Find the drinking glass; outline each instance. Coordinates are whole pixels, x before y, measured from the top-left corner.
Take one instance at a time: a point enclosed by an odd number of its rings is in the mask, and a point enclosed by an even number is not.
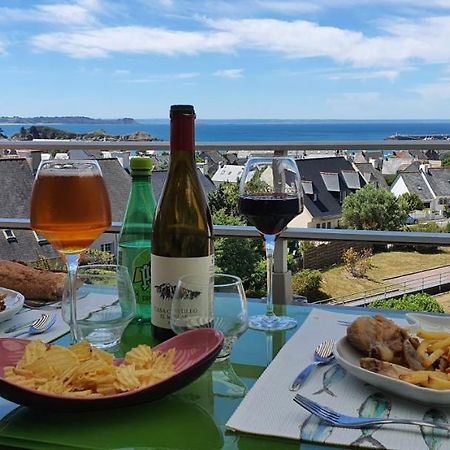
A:
[[[111,213],[109,199],[100,168],[96,160],[51,160],[41,162],[37,172],[33,187],[31,199],[31,226],[37,233],[42,234],[65,259],[68,273],[68,288],[70,295],[70,326],[72,339],[75,343],[82,339],[76,321],[76,296],[75,281],[80,255],[85,250],[111,225]]]
[[[189,274],[180,277],[172,300],[171,319],[171,329],[178,334],[191,329],[206,327],[215,328],[224,334],[224,344],[218,358],[222,360],[228,357],[237,338],[245,332],[248,326],[247,302],[241,279],[233,275],[217,274],[205,277],[200,275]],[[203,297],[202,302],[196,301],[199,297]]]
[[[264,239],[267,263],[267,307],[265,315],[254,316],[249,318],[249,327],[258,330],[273,331],[290,329],[296,326],[296,320],[285,316],[278,316],[274,315],[272,286],[273,270],[273,258],[276,238],[285,228],[292,219],[303,211],[303,199],[299,173],[295,160],[288,157],[250,157],[247,162],[240,183],[239,210],[241,214],[245,216],[250,223],[255,226]]]
[[[135,296],[128,270],[125,266],[117,265],[85,265],[79,267],[77,272],[76,289],[77,301],[76,320],[81,339],[85,339],[98,348],[108,348],[115,347],[120,341],[123,331],[135,316],[136,312],[136,303]],[[71,323],[70,296],[68,288],[63,296],[62,307],[62,318],[67,323]]]

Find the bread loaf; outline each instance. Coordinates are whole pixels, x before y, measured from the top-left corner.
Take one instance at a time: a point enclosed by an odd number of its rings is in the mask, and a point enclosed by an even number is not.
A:
[[[22,264],[10,261],[0,260],[0,287],[11,289],[21,293],[27,299],[35,299],[53,301],[61,300],[65,284],[66,274],[61,272],[53,272],[32,268]]]

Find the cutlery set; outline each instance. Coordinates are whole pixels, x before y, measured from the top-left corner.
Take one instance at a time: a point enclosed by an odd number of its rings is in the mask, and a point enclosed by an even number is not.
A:
[[[354,428],[373,427],[377,425],[388,424],[395,424],[416,425],[422,427],[427,427],[450,430],[450,424],[442,422],[431,422],[413,419],[389,418],[374,418],[350,416],[339,413],[325,406],[319,404],[297,393],[293,400],[309,412],[324,421],[334,426],[346,428]],[[315,348],[313,357],[315,361],[301,371],[295,379],[289,389],[292,391],[297,391],[302,387],[313,371],[315,367],[328,364],[334,361],[335,358],[333,353],[335,342],[331,340],[326,340]]]

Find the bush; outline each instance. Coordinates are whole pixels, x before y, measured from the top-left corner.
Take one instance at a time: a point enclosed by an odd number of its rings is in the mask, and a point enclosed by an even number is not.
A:
[[[292,287],[294,295],[300,295],[305,296],[309,298],[318,297],[322,282],[322,275],[319,270],[305,269],[293,275],[292,280]]]
[[[423,312],[433,312],[444,313],[444,309],[433,296],[425,293],[419,293],[415,294],[404,295],[402,298],[396,299],[378,300],[370,304],[370,307],[379,308],[401,310]]]
[[[344,251],[342,255],[342,259],[345,265],[347,270],[353,277],[362,278],[366,276],[368,270],[373,267],[371,261],[372,253],[372,249],[365,249],[361,252],[357,252],[353,247],[351,247]]]

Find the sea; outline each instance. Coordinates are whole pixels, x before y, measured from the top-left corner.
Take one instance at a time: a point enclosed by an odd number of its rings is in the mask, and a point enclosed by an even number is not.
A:
[[[268,142],[279,141],[347,141],[382,140],[396,134],[407,135],[425,135],[450,134],[450,120],[410,120],[406,121],[346,120],[205,120],[197,119],[196,124],[196,142]],[[138,131],[144,131],[161,140],[169,141],[169,121],[160,119],[137,119],[137,123],[133,124],[45,124],[45,125],[73,132],[86,133],[101,129],[112,135],[125,135],[134,133]],[[18,131],[22,125],[29,128],[30,124],[23,125],[17,124],[0,124],[3,133],[9,137]]]

